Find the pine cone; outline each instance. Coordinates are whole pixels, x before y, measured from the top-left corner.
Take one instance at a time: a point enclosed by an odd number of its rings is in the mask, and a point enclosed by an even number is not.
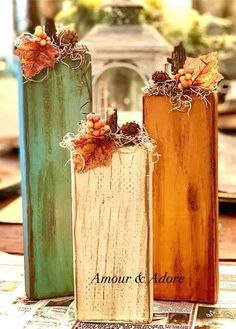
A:
[[[79,38],[78,39],[78,34],[74,31],[70,30],[66,30],[61,32],[60,32],[58,36],[58,41],[59,39],[60,43],[68,44],[70,43],[74,44],[78,42]]]
[[[166,72],[162,71],[155,71],[152,75],[152,80],[157,83],[158,82],[164,82],[168,80],[170,80],[170,78],[168,74]]]
[[[140,127],[136,122],[130,122],[128,123],[127,121],[127,123],[121,126],[120,131],[120,132],[124,134],[124,135],[135,136],[139,133]]]

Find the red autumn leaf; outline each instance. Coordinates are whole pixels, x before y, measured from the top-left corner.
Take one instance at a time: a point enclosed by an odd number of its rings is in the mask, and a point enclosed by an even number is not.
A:
[[[194,69],[193,77],[194,79],[193,83],[194,85],[206,88],[214,89],[217,85],[218,82],[223,79],[223,77],[218,71],[218,63],[217,54],[216,52],[212,52],[205,55],[203,55],[197,58],[192,58],[188,57],[185,62],[184,68],[186,69],[190,67]]]
[[[91,169],[102,166],[107,166],[110,162],[113,154],[117,149],[114,140],[110,140],[102,137],[97,138],[90,136],[84,136],[74,141],[75,152],[74,157],[74,167],[75,171],[80,172],[85,172]]]
[[[50,44],[46,44],[45,46],[41,46],[38,42],[25,38],[20,44],[16,50],[15,49],[15,54],[20,57],[23,70],[24,78],[29,79],[38,73],[43,69],[49,67],[53,67],[56,61],[56,56],[59,52]]]

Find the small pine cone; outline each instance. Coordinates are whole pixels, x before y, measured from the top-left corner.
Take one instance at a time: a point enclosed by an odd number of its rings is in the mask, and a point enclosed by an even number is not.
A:
[[[128,123],[127,121],[127,123],[121,126],[120,131],[120,132],[124,134],[124,135],[135,136],[139,133],[140,127],[136,122],[130,122]]]
[[[78,34],[74,31],[70,30],[66,30],[61,32],[60,33],[58,37],[58,39],[59,39],[61,43],[67,44],[71,43],[73,44],[77,43],[79,38],[78,39]]]
[[[152,80],[157,83],[158,82],[164,82],[168,80],[170,80],[170,78],[168,74],[166,72],[162,71],[155,71],[152,75]]]

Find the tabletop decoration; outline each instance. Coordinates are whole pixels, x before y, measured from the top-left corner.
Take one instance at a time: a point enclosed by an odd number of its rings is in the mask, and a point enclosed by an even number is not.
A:
[[[177,73],[170,76],[165,72],[161,71],[157,71],[153,73],[152,78],[144,90],[144,94],[148,96],[167,96],[172,106],[170,110],[173,111],[190,112],[192,105],[192,99],[191,95],[195,95],[207,104],[208,102],[208,97],[212,91],[216,91],[218,82],[223,79],[222,75],[218,73],[218,66],[217,53],[213,52],[197,57],[199,58],[192,58],[188,57],[186,58],[182,67],[179,66]]]
[[[77,68],[82,67],[86,60],[86,55],[88,55],[88,50],[86,46],[78,43],[78,36],[76,32],[65,27],[63,27],[58,30],[57,31],[55,25],[53,31],[51,28],[36,26],[34,34],[24,33],[17,39],[15,54],[20,58],[22,66],[23,74],[25,81],[38,81],[38,78],[33,78],[45,68],[43,78],[41,77],[40,82],[47,77],[49,73],[49,68],[53,68],[56,63],[62,63],[71,68]]]
[[[115,116],[109,119],[104,119],[98,114],[88,114],[87,119],[80,122],[77,134],[67,134],[60,145],[67,148],[71,151],[72,167],[74,216],[73,221],[74,243],[74,264],[76,315],[78,320],[83,321],[118,322],[126,322],[149,323],[152,319],[153,305],[153,283],[151,279],[153,275],[152,248],[152,218],[151,195],[153,162],[155,162],[155,143],[149,136],[143,127],[134,122],[127,123],[119,127],[113,123]]]
[[[72,211],[70,181],[71,177],[69,167],[62,166],[67,160],[68,154],[58,146],[58,142],[66,131],[74,130],[76,123],[85,117],[84,112],[92,112],[92,93],[91,58],[87,48],[77,42],[79,37],[76,32],[64,27],[57,30],[53,21],[49,20],[44,27],[37,26],[34,34],[24,33],[17,39],[15,54],[20,58],[22,73],[18,78],[19,83],[20,125],[20,141],[23,203],[24,245],[26,294],[31,299],[48,298],[73,294],[73,256],[72,233]]]
[[[156,140],[161,157],[161,161],[154,167],[153,183],[154,262],[154,271],[158,277],[163,275],[173,276],[176,280],[169,279],[163,283],[154,282],[154,295],[156,299],[195,301],[207,303],[215,303],[218,295],[218,204],[217,175],[217,100],[215,92],[217,84],[222,78],[217,69],[217,53],[211,53],[194,58],[186,58],[183,46],[179,45],[175,48],[166,66],[168,73],[158,71],[154,73],[144,92],[143,103],[144,125],[149,135]]]

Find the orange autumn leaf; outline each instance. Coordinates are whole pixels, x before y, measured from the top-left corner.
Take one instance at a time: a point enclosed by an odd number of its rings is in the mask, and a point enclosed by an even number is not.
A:
[[[114,140],[107,139],[103,137],[98,138],[90,136],[84,136],[74,141],[75,154],[74,155],[74,170],[78,172],[85,171],[101,166],[106,166],[110,163],[112,155],[117,149]]]
[[[15,53],[21,60],[23,71],[24,76],[26,79],[30,79],[38,73],[43,69],[49,67],[54,67],[56,60],[56,56],[58,52],[51,44],[47,44],[44,46],[42,46],[38,43],[27,38],[25,38],[18,47],[15,51]]]
[[[193,78],[193,85],[211,89],[213,89],[218,85],[216,84],[224,78],[218,71],[218,61],[217,54],[216,52],[212,52],[205,55],[203,55],[197,58],[193,58],[189,57],[186,59],[184,67],[185,69],[190,68],[190,67],[194,69]]]

